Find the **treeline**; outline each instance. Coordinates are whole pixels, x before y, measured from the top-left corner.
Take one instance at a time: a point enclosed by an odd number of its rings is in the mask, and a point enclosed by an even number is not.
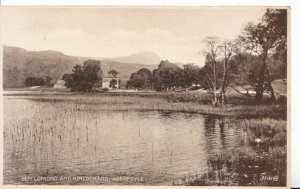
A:
[[[103,76],[101,66],[101,62],[98,60],[91,59],[84,61],[82,65],[79,64],[74,66],[72,73],[68,73],[64,74],[62,78],[65,82],[65,86],[71,90],[71,91],[78,92],[87,92],[94,91],[102,87],[102,82]],[[118,78],[119,74],[119,72],[115,70],[110,70],[108,73],[111,77],[116,79],[111,79],[110,84],[109,82],[109,87],[114,89],[117,88],[117,84],[120,79]]]
[[[248,23],[243,29],[241,33],[236,39],[228,40],[223,40],[215,36],[208,36],[202,41],[205,47],[202,53],[205,58],[205,65],[202,67],[192,64],[187,64],[182,67],[168,61],[161,61],[157,68],[152,71],[143,68],[132,74],[126,86],[129,89],[152,89],[158,91],[183,90],[193,87],[207,89],[212,95],[212,103],[214,106],[226,104],[226,92],[229,87],[246,87],[256,91],[254,102],[262,104],[263,96],[266,92],[270,94],[270,102],[276,102],[276,97],[272,83],[273,80],[286,78],[287,74],[287,10],[283,9],[268,9],[264,15],[261,22],[256,24]],[[81,65],[76,65],[71,74],[64,74],[65,85],[73,91],[92,91],[102,85],[102,73],[100,60],[87,60]],[[27,83],[34,83],[38,80],[31,80]],[[116,75],[117,73],[110,73]]]
[[[159,91],[172,91],[190,89],[202,89],[212,91],[213,87],[213,66],[209,59],[206,59],[205,65],[202,68],[194,64],[186,64],[181,67],[174,63],[172,63],[167,60],[161,61],[157,69],[150,71],[149,69],[143,68],[131,74],[126,86],[127,89],[135,89],[142,90],[147,89]],[[226,85],[232,87],[250,85],[253,89],[256,83],[260,63],[260,59],[257,55],[253,55],[245,53],[237,53],[228,61],[227,68]],[[272,73],[272,80],[286,78],[286,65],[284,61],[274,62],[274,59],[270,57],[267,61],[268,61],[270,73]],[[224,63],[221,59],[216,62],[216,90],[220,91],[223,85],[224,67]]]
[[[35,77],[30,77],[32,76],[25,78],[24,84],[26,87],[37,86],[45,86],[52,87],[54,85],[53,80],[50,76],[45,77],[47,78]]]
[[[182,68],[175,64],[166,60],[160,62],[157,69],[155,69],[151,72],[149,69],[143,68],[134,73],[130,76],[130,80],[127,83],[126,88],[131,89],[153,89],[157,91],[164,91],[177,90],[184,89],[188,87],[200,85],[201,83],[201,73],[199,67],[192,64],[186,64]]]
[[[127,84],[127,88],[145,89],[146,88],[154,89],[158,91],[165,91],[194,86],[199,86],[212,92],[212,103],[214,106],[219,105],[224,105],[226,101],[226,92],[229,87],[242,86],[249,86],[256,91],[254,103],[262,103],[263,97],[266,92],[270,94],[270,102],[276,102],[276,96],[271,82],[276,79],[282,79],[287,77],[287,9],[268,9],[263,16],[262,21],[256,24],[248,23],[243,29],[241,33],[236,39],[228,40],[222,40],[216,36],[208,36],[203,41],[205,48],[202,53],[205,57],[205,65],[200,68],[192,64],[186,64],[181,68],[167,61],[162,61],[157,68],[151,72],[150,70],[142,69],[132,74]]]

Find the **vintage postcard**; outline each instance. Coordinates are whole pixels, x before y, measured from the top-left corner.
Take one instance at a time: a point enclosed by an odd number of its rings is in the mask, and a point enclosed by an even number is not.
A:
[[[173,7],[137,6],[133,7],[77,6],[47,6],[23,7],[1,6],[1,79],[3,87],[2,100],[1,180],[1,186],[32,185],[84,185],[121,186],[133,185],[144,186],[223,186],[288,187],[290,180],[289,96],[290,34],[290,7]]]

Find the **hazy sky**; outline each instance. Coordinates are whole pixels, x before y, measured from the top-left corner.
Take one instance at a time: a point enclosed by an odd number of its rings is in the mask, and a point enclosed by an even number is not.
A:
[[[203,49],[202,39],[209,35],[216,35],[223,39],[233,39],[239,34],[242,27],[249,21],[257,22],[262,16],[265,10],[261,8],[174,8],[103,8],[97,7],[91,8],[81,8],[77,7],[67,8],[2,8],[1,13],[1,36],[2,44],[20,47],[30,50],[57,50],[69,55],[93,57],[110,57],[125,56],[140,51],[150,51],[154,52],[163,59],[167,59],[174,62],[204,64],[204,56],[198,53]]]

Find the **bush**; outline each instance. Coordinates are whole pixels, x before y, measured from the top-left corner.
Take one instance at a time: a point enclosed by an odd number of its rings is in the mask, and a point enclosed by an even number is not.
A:
[[[41,78],[29,77],[24,81],[24,83],[26,87],[35,86],[41,86],[45,85],[45,81]]]

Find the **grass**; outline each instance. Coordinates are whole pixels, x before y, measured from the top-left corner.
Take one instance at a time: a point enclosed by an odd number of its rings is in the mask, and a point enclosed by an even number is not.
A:
[[[52,103],[60,103],[63,110],[67,107],[72,112],[78,112],[78,110],[94,111],[99,110],[113,111],[116,110],[127,110],[150,111],[154,110],[167,111],[173,111],[205,114],[219,116],[223,119],[225,123],[235,128],[243,128],[247,135],[247,139],[240,137],[240,147],[235,149],[229,150],[213,156],[209,158],[207,164],[209,168],[206,172],[198,176],[194,179],[188,180],[183,184],[188,185],[231,185],[246,186],[250,185],[257,186],[285,186],[286,182],[286,160],[287,150],[286,146],[287,132],[286,124],[287,114],[287,106],[285,101],[275,104],[252,105],[250,100],[244,96],[235,94],[228,95],[226,107],[211,107],[211,95],[206,93],[185,92],[155,93],[151,92],[131,93],[73,93],[62,91],[47,91],[45,92],[30,94],[21,94],[22,97],[30,100]],[[23,127],[13,126],[16,130],[20,129],[17,134],[19,136],[14,140],[22,138],[21,133],[28,135],[35,134],[34,142],[44,141],[44,138],[40,138],[42,130],[25,131]],[[55,132],[59,133],[61,129],[56,125],[52,125],[51,130],[43,132]],[[57,114],[54,110],[53,117]],[[75,125],[72,122],[68,125]],[[33,128],[41,128],[37,126]],[[52,131],[53,128],[57,129]]]
[[[91,109],[96,109],[105,110],[109,109],[114,110],[151,110],[174,111],[188,112],[192,113],[211,114],[239,119],[262,118],[286,119],[287,115],[287,108],[286,103],[274,104],[252,105],[254,104],[249,103],[249,98],[239,95],[233,95],[228,97],[228,104],[223,107],[213,107],[209,102],[211,99],[211,95],[206,93],[184,92],[174,93],[176,92],[164,93],[155,93],[151,92],[145,93],[83,93],[57,92],[56,93],[50,92],[41,92],[43,93],[25,94],[18,94],[21,96],[27,96],[26,98],[37,101],[52,102],[70,102],[83,107],[85,106]]]
[[[261,120],[255,119],[250,120],[236,120],[229,123],[234,127],[243,127],[247,133],[247,140],[242,139],[240,140],[241,146],[237,149],[210,157],[207,163],[209,168],[208,171],[195,180],[191,180],[185,184],[187,185],[206,185],[210,186],[214,185],[237,186],[286,186],[286,179],[287,174],[286,170],[287,166],[287,158],[286,143],[287,136],[286,122],[282,120],[265,119]],[[258,143],[258,138],[262,141]]]

